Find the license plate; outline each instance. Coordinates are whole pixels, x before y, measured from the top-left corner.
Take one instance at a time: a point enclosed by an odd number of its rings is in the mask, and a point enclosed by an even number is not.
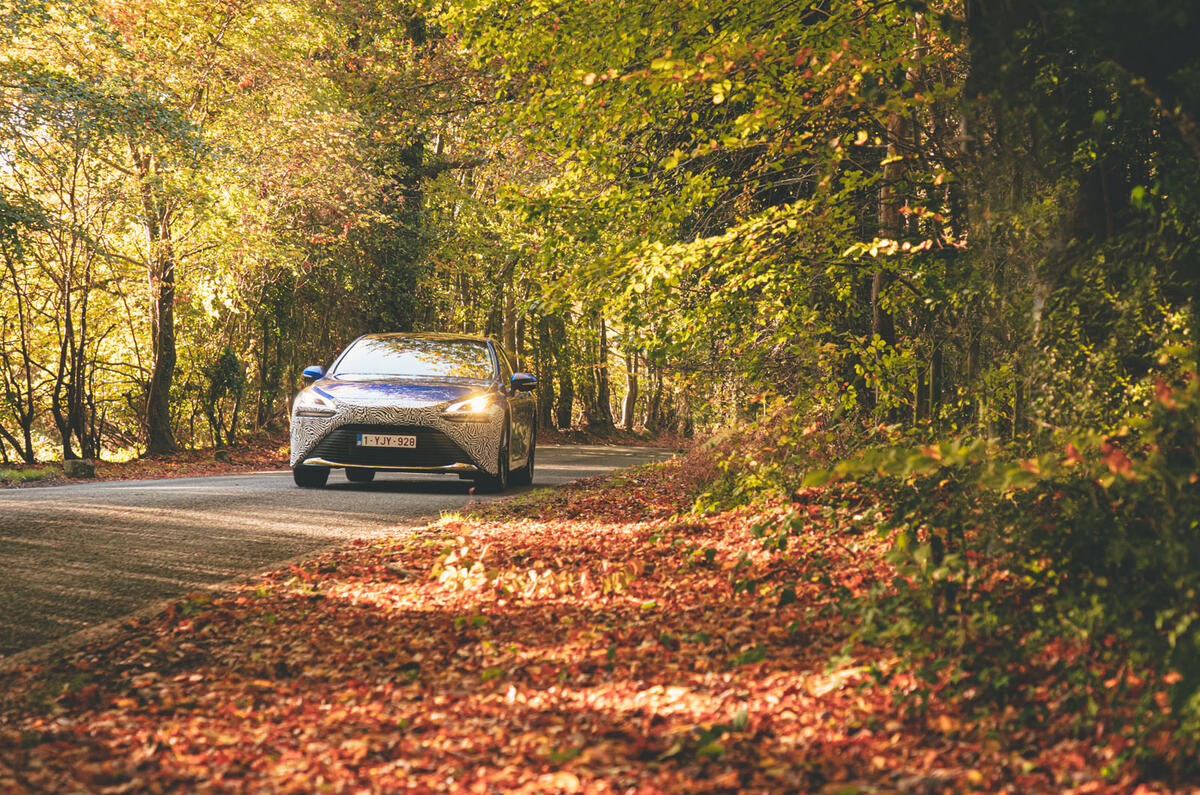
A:
[[[412,435],[378,434],[360,433],[357,436],[357,446],[364,447],[404,448],[415,449],[417,445],[417,437]]]

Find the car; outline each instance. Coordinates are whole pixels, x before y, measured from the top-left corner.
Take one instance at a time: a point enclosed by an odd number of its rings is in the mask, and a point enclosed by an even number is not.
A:
[[[500,492],[511,484],[529,484],[533,482],[536,446],[536,376],[515,370],[506,352],[490,338],[442,333],[376,333],[357,338],[336,357],[330,367],[309,366],[302,373],[309,383],[294,399],[291,412],[290,463],[297,486],[311,488],[325,486],[332,468],[344,468],[347,479],[358,484],[372,481],[377,471],[447,473],[473,480],[481,490]]]

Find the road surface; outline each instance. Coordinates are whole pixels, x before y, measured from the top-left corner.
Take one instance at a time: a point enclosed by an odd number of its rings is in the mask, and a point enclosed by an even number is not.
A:
[[[450,476],[380,473],[372,484],[351,484],[335,469],[325,489],[295,488],[289,471],[161,480],[119,481],[0,490],[0,659],[132,612],[151,603],[246,574],[341,541],[386,534],[387,529],[417,524],[442,512],[462,509],[469,501],[497,498],[467,494],[472,483]],[[544,487],[670,456],[668,452],[652,448],[585,446],[541,446],[538,451],[535,487]],[[528,490],[513,488],[506,495]]]

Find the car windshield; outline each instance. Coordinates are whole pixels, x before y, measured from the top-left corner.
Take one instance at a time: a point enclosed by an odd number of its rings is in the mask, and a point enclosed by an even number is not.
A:
[[[445,340],[396,337],[363,338],[351,346],[336,365],[335,376],[357,375],[374,376],[491,379],[493,374],[493,362],[486,343],[466,340]]]

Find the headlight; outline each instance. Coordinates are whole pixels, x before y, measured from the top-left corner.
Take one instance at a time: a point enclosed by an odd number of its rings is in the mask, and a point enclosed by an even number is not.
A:
[[[491,394],[485,394],[456,402],[448,406],[443,412],[443,416],[449,419],[478,421],[487,419],[495,397]]]
[[[330,417],[336,414],[336,406],[333,400],[323,395],[315,389],[310,388],[303,391],[297,396],[293,409],[295,416],[312,417]]]

